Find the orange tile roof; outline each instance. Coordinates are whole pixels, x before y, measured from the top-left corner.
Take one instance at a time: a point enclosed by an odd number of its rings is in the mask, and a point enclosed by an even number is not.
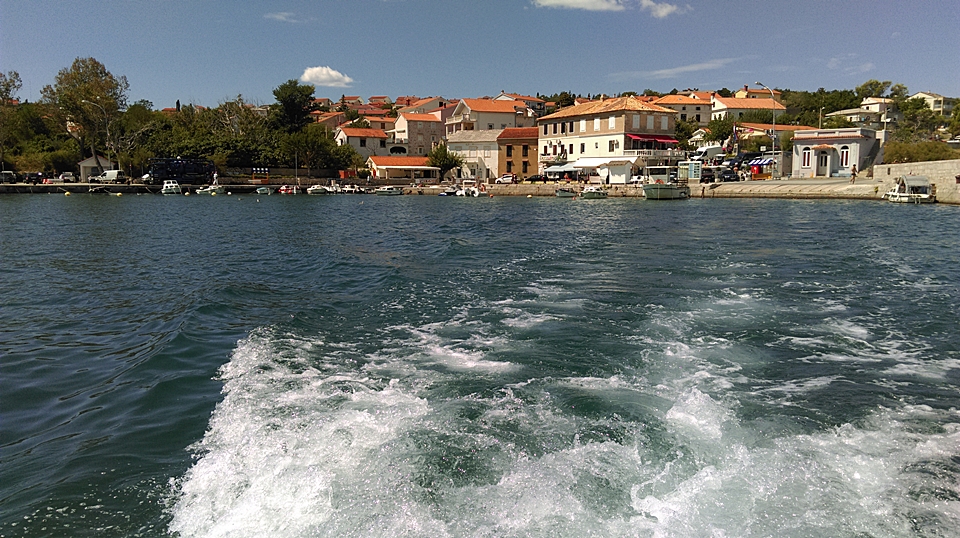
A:
[[[387,138],[386,134],[382,129],[362,128],[358,128],[342,127],[341,130],[346,136],[351,137],[374,138]]]
[[[432,114],[403,113],[401,115],[408,121],[438,122],[440,122],[439,118]]]
[[[690,97],[686,95],[681,95],[677,94],[675,95],[666,95],[653,101],[655,104],[662,105],[670,104],[671,105],[703,105],[708,103],[703,100]]]
[[[505,139],[537,139],[539,135],[539,129],[536,127],[522,127],[520,128],[505,128],[497,138],[498,140]]]
[[[526,105],[513,101],[499,101],[487,99],[463,99],[462,102],[473,111],[478,112],[501,113],[515,113],[516,107],[520,107],[526,110]]]
[[[605,99],[601,101],[591,101],[563,109],[555,113],[543,117],[541,120],[550,119],[567,118],[571,117],[601,114],[613,112],[628,111],[659,112],[671,114],[675,114],[675,111],[655,104],[645,102],[638,98],[631,96],[615,98]]]
[[[543,100],[537,97],[520,95],[518,94],[504,93],[503,95],[519,100],[537,102],[543,102]]]
[[[715,101],[722,104],[728,108],[733,109],[767,109],[786,110],[786,107],[780,103],[772,100],[768,98],[764,99],[760,98],[732,98],[714,97]]]
[[[368,158],[377,166],[428,166],[428,157],[406,156],[372,156]]]
[[[801,126],[785,124],[776,124],[776,131],[786,131],[809,130],[816,130],[816,128],[805,126]],[[753,123],[737,123],[738,127],[743,127],[758,130],[769,130],[772,128],[772,124]]]

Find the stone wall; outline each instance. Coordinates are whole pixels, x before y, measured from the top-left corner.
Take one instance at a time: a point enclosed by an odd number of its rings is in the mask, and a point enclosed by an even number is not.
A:
[[[873,175],[875,180],[879,180],[885,185],[892,185],[898,177],[906,175],[920,175],[928,177],[936,187],[937,201],[943,203],[960,204],[960,181],[956,178],[960,173],[960,160],[946,160],[915,163],[889,164],[881,164],[873,166]]]

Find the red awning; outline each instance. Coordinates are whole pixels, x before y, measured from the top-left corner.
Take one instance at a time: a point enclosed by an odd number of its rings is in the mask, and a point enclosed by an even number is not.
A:
[[[627,137],[633,140],[652,141],[670,144],[675,144],[679,142],[673,137],[659,135],[635,134],[627,133],[626,134]]]

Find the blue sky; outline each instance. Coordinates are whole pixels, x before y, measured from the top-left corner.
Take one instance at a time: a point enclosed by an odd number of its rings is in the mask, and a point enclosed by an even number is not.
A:
[[[471,97],[497,94],[500,90],[530,95],[569,91],[584,94],[693,88],[708,90],[739,87],[759,81],[771,87],[804,90],[853,88],[871,78],[906,84],[911,92],[928,91],[960,98],[960,4],[955,0],[907,1],[897,0],[340,0],[0,0],[0,72],[18,71],[24,83],[19,97],[33,101],[77,57],[94,57],[114,74],[128,77],[130,102],[146,98],[159,109],[180,102],[213,106],[241,95],[250,103],[274,103],[272,90],[290,78],[316,84],[316,97],[360,95]]]

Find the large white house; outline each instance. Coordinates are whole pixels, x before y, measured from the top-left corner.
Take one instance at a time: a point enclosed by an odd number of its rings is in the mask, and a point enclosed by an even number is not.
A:
[[[496,129],[492,130],[463,130],[447,135],[447,149],[458,154],[464,159],[464,164],[459,173],[461,177],[476,179],[481,182],[485,182],[500,175],[498,137],[504,129]]]
[[[463,99],[458,103],[451,116],[446,119],[446,136],[459,131],[484,130],[500,130],[512,127],[530,127],[536,125],[536,114],[523,101],[513,100],[471,99]]]
[[[804,130],[794,132],[793,144],[792,176],[804,178],[817,177],[850,177],[854,164],[859,171],[872,164],[879,148],[875,130],[861,127],[856,128]]]

